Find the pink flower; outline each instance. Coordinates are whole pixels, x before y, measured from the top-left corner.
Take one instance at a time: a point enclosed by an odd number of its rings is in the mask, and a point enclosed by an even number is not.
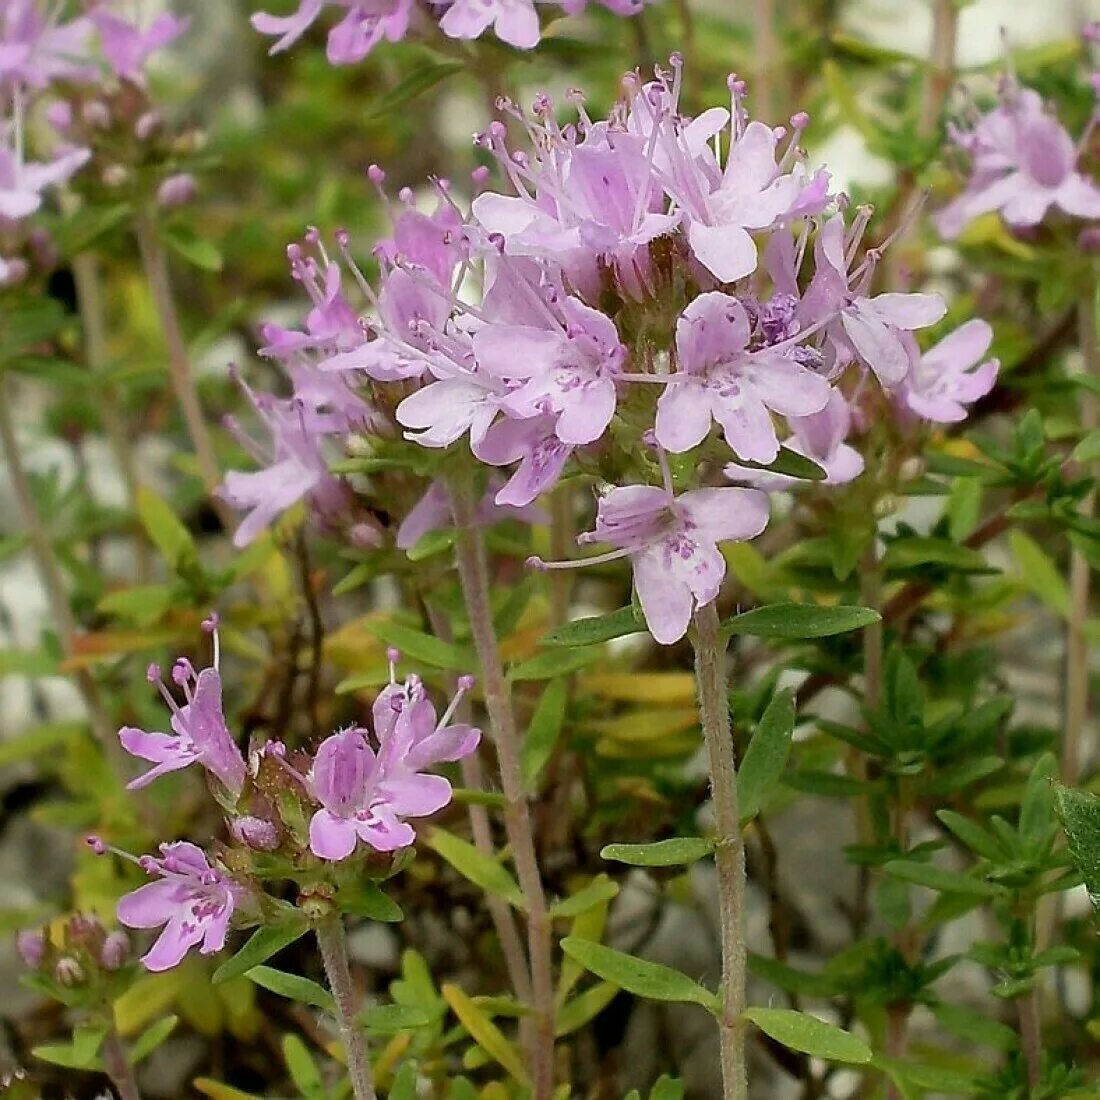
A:
[[[399,41],[405,36],[414,0],[301,0],[296,12],[282,17],[263,12],[251,16],[252,27],[262,34],[279,37],[269,52],[273,54],[289,48],[312,26],[326,5],[345,9],[345,16],[328,32],[327,59],[334,65],[352,64],[362,60],[383,38],[392,42]]]
[[[0,7],[0,83],[20,81],[32,88],[44,88],[55,80],[81,80],[95,78],[95,69],[91,62],[89,46],[94,25],[86,18],[80,17],[65,23],[57,22],[58,6],[44,6],[37,0],[6,0]],[[42,15],[43,8],[53,11],[49,18]]]
[[[128,927],[146,929],[164,926],[163,930],[151,949],[140,959],[149,971],[162,971],[176,967],[192,947],[199,946],[201,954],[211,954],[223,949],[230,921],[243,890],[220,870],[210,864],[201,849],[187,841],[160,845],[161,858],[145,857],[140,861],[146,871],[160,876],[158,880],[147,884],[120,899],[117,908],[118,919]]]
[[[1091,179],[1077,171],[1078,149],[1058,120],[1047,112],[1038,93],[1008,82],[1003,92],[1001,105],[980,118],[971,131],[955,129],[954,141],[972,157],[972,175],[964,192],[941,211],[936,220],[940,232],[949,239],[958,236],[969,222],[986,212],[999,211],[1006,222],[1017,227],[1039,224],[1053,206],[1074,217],[1100,218],[1100,190]]]
[[[750,323],[744,308],[736,298],[717,292],[708,292],[691,303],[678,320],[676,334],[678,372],[670,378],[658,402],[655,434],[660,445],[677,454],[692,449],[706,438],[713,418],[721,425],[728,444],[740,458],[763,463],[773,462],[780,449],[771,411],[790,416],[805,416],[822,410],[829,398],[829,382],[773,347],[749,352]]]
[[[539,18],[532,0],[453,0],[440,21],[440,27],[449,37],[461,39],[477,38],[491,27],[501,40],[517,48],[530,49],[538,44],[540,37]]]
[[[159,669],[151,665],[149,678],[156,682],[172,713],[170,721],[173,733],[149,732],[133,727],[123,727],[119,732],[120,741],[127,752],[154,764],[152,768],[128,784],[128,789],[140,789],[161,776],[197,763],[211,773],[235,796],[239,795],[244,782],[246,770],[243,758],[229,730],[223,713],[221,679],[216,667],[204,669],[197,674],[189,661],[181,657],[173,670],[173,679],[183,692],[186,702],[179,706],[159,677]]]
[[[982,360],[989,348],[993,337],[992,329],[984,320],[972,320],[965,323],[921,355],[913,344],[914,356],[913,366],[898,396],[912,412],[925,420],[944,423],[963,421],[967,415],[967,406],[987,394],[995,383],[999,368],[998,359]]]
[[[309,788],[321,807],[310,820],[310,848],[318,858],[339,862],[352,854],[359,840],[377,851],[387,852],[411,845],[416,833],[404,818],[424,817],[439,811],[451,800],[451,785],[445,777],[424,773],[424,769],[441,762],[457,760],[476,749],[481,732],[465,724],[447,725],[463,688],[439,723],[418,679],[412,678],[405,686],[392,683],[376,699],[373,712],[377,751],[370,746],[365,729],[348,729],[328,737],[318,749],[308,779]]]
[[[539,415],[554,415],[554,433],[564,444],[581,445],[596,441],[606,431],[616,408],[616,376],[627,353],[611,320],[574,297],[566,297],[559,308],[564,322],[551,327],[487,325],[474,335],[473,347],[478,366],[491,376],[511,384],[508,393],[499,403],[506,415],[523,420]]]
[[[510,479],[495,495],[496,504],[523,508],[555,485],[575,447],[562,441],[555,431],[556,417],[540,416],[522,420],[504,419],[496,422],[472,448],[478,460],[493,466],[503,466],[518,462],[518,466]]]
[[[432,483],[418,502],[408,513],[400,525],[395,538],[395,545],[400,549],[409,549],[428,533],[451,526],[454,522],[449,495],[445,486],[437,481]],[[548,523],[547,515],[535,507],[516,507],[496,499],[502,479],[494,475],[478,508],[476,517],[479,524],[490,526],[506,519],[512,518],[530,523]]]
[[[98,30],[103,54],[118,77],[140,85],[144,84],[144,69],[152,53],[174,41],[187,30],[191,19],[163,13],[155,18],[146,30],[111,13],[109,5],[103,4],[91,10],[90,17]]]
[[[42,193],[45,189],[65,182],[91,158],[90,150],[83,148],[72,149],[61,153],[50,162],[24,162],[22,150],[0,143],[0,219],[21,220],[35,213],[42,204]],[[15,135],[8,134],[10,141]]]
[[[578,537],[579,542],[606,542],[618,548],[612,552],[568,564],[578,566],[628,557],[632,564],[635,588],[652,637],[661,644],[673,644],[685,635],[694,610],[716,599],[727,568],[717,543],[752,539],[762,532],[768,521],[768,501],[766,495],[754,489],[736,487],[699,489],[674,496],[669,489],[652,486],[632,485],[613,488],[599,501],[595,530]]]

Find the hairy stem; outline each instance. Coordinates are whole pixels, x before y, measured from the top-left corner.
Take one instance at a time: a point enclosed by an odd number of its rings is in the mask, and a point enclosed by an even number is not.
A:
[[[15,496],[20,523],[29,545],[54,625],[66,653],[72,655],[77,637],[77,626],[71,610],[64,580],[48,531],[35,503],[29,476],[20,451],[12,419],[12,404],[8,388],[0,380],[0,447]],[[94,734],[110,755],[118,758],[118,748],[113,736],[113,729],[94,680],[86,668],[75,672],[76,683],[84,702]]]
[[[520,743],[509,686],[506,682],[491,610],[489,571],[484,541],[476,524],[476,502],[470,478],[459,474],[451,483],[452,509],[458,533],[456,562],[482,678],[481,683],[499,763],[505,806],[505,825],[527,913],[528,950],[532,979],[532,998],[535,1017],[532,1075],[534,1100],[548,1100],[554,1089],[554,1000],[551,928],[534,840],[530,812],[522,780]]]
[[[487,907],[499,941],[510,983],[518,1000],[529,1005],[532,1000],[532,988],[529,966],[513,912],[506,902],[498,897],[490,895],[486,899]],[[472,838],[475,846],[483,855],[495,856],[488,810],[485,806],[471,802],[467,808]],[[484,771],[480,757],[476,752],[463,758],[460,763],[462,782],[469,790],[486,790]],[[448,642],[452,641],[452,633],[446,619],[428,606],[429,623],[436,637]],[[464,699],[462,706],[468,713],[468,705]]]
[[[694,622],[695,671],[701,723],[709,756],[716,829],[716,861],[719,895],[720,936],[722,952],[722,1010],[719,1022],[721,1062],[724,1100],[747,1100],[748,1093],[744,1023],[742,1017],[746,1007],[746,973],[747,959],[744,929],[744,907],[746,888],[745,853],[739,815],[736,769],[728,700],[729,686],[717,612],[712,602],[696,611]]]
[[[136,218],[135,232],[143,267],[167,346],[170,381],[197,458],[201,479],[213,506],[226,530],[231,531],[236,525],[235,513],[213,494],[221,479],[213,444],[201,407],[188,355],[173,291],[166,256],[153,219],[147,211]]]
[[[1071,553],[1070,572],[1070,604],[1066,643],[1064,724],[1062,772],[1064,782],[1071,786],[1077,783],[1081,769],[1082,739],[1087,718],[1089,678],[1088,645],[1085,630],[1089,610],[1091,569],[1088,560],[1076,549]],[[1097,338],[1095,278],[1089,278],[1078,305],[1078,325],[1080,346],[1086,374],[1092,378],[1100,378],[1100,349]],[[1100,400],[1093,391],[1082,387],[1080,391],[1081,425],[1086,434],[1100,426]],[[1086,519],[1092,516],[1095,506],[1095,494],[1091,492],[1081,505],[1080,513]]]
[[[120,1100],[141,1100],[133,1070],[117,1032],[112,1027],[104,1041],[102,1052],[106,1073],[118,1092]]]
[[[338,1026],[345,1053],[349,1078],[355,1100],[376,1100],[364,1030],[356,1023],[356,1000],[349,967],[343,922],[340,914],[332,914],[322,919],[316,926],[315,932],[330,990],[335,1001]]]

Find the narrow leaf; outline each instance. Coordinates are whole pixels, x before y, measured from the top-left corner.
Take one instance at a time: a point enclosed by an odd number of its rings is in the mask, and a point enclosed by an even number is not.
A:
[[[213,984],[219,984],[235,977],[243,975],[301,937],[307,931],[307,922],[301,914],[295,913],[274,924],[259,928],[236,954],[218,967],[212,978]]]
[[[529,793],[534,793],[537,788],[538,777],[553,753],[563,727],[568,694],[567,680],[563,678],[555,678],[548,683],[533,714],[523,741],[521,759],[524,784]]]
[[[846,633],[879,622],[882,617],[873,609],[855,606],[824,606],[813,604],[781,603],[756,608],[733,617],[723,624],[723,631],[728,635],[747,635],[792,640],[814,639]]]
[[[850,1033],[806,1013],[791,1010],[756,1007],[748,1010],[742,1015],[767,1035],[788,1048],[829,1061],[866,1065],[872,1058],[872,1051],[863,1041]]]
[[[602,903],[609,901],[618,895],[620,887],[606,875],[600,873],[590,883],[574,894],[558,902],[550,908],[549,915],[553,918],[574,918]]]
[[[452,671],[467,672],[476,665],[472,653],[425,633],[388,620],[366,622],[366,629],[388,645],[398,648],[404,656],[427,665]]]
[[[977,897],[995,897],[1002,892],[995,884],[930,864],[909,860],[896,860],[885,863],[885,871],[896,878],[940,892],[967,895]]]
[[[335,1003],[331,994],[317,982],[301,976],[288,973],[263,965],[248,970],[245,976],[257,985],[290,1000],[314,1006],[331,1012],[335,1012]]]
[[[632,606],[628,605],[613,612],[599,616],[580,619],[569,623],[549,633],[540,640],[540,644],[546,646],[573,647],[593,645],[636,633],[644,633],[646,629],[644,623],[639,623]]]
[[[528,1079],[521,1060],[515,1049],[491,1020],[471,998],[454,984],[444,984],[441,989],[442,995],[476,1043],[492,1058],[511,1074],[520,1085],[526,1087]]]
[[[761,718],[738,771],[737,781],[740,820],[743,825],[756,816],[778,786],[783,775],[789,754],[796,715],[793,690],[783,689],[776,692]]]
[[[135,1066],[151,1055],[171,1034],[179,1023],[179,1017],[175,1015],[169,1015],[159,1020],[146,1029],[133,1044],[129,1052],[129,1063]]]
[[[433,828],[427,838],[427,844],[461,875],[482,889],[503,898],[518,909],[525,909],[523,894],[515,880],[505,867],[495,859],[483,854],[473,845],[439,828]]]
[[[641,997],[652,1000],[698,1004],[716,1014],[722,1009],[719,998],[683,973],[668,967],[641,959],[591,941],[571,936],[563,939],[561,945],[564,953],[597,976]]]
[[[644,844],[612,844],[604,847],[600,854],[603,859],[642,867],[663,867],[688,865],[708,856],[713,852],[715,845],[713,839],[694,837],[677,837]]]

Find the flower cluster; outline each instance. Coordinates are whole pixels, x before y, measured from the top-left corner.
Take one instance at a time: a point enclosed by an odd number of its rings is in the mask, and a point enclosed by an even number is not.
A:
[[[288,49],[306,33],[329,6],[341,13],[338,21],[327,33],[327,58],[334,65],[352,64],[362,60],[383,40],[394,42],[404,39],[415,19],[437,24],[442,33],[454,39],[476,39],[490,29],[505,43],[520,49],[531,49],[537,45],[541,36],[538,7],[548,7],[573,15],[587,7],[587,0],[409,0],[298,0],[297,10],[284,16],[259,11],[252,18],[252,26],[261,33],[276,38],[270,52],[275,53]],[[632,15],[641,10],[647,0],[595,0],[616,14]]]
[[[681,62],[648,84],[628,74],[622,99],[606,120],[592,121],[577,94],[578,121],[561,126],[547,96],[539,96],[530,115],[504,100],[499,104],[527,134],[530,149],[513,149],[502,121],[474,139],[508,180],[508,191],[485,190],[487,168],[475,171],[476,198],[464,210],[447,181],[435,180],[436,208],[424,213],[403,190],[390,235],[374,247],[381,278],[372,286],[355,262],[346,231],[335,234],[340,257],[329,257],[315,232],[290,250],[292,271],[314,300],[303,331],[266,330],[264,354],[281,359],[294,388],[281,427],[267,409],[276,459],[263,473],[229,475],[225,498],[251,510],[242,541],[291,501],[332,483],[318,449],[322,436],[355,452],[398,435],[432,452],[466,442],[477,461],[510,474],[492,498],[499,507],[526,508],[568,473],[594,477],[601,494],[596,529],[582,541],[610,542],[633,562],[638,593],[654,637],[667,643],[683,636],[693,608],[713,600],[725,570],[718,542],[755,537],[767,521],[766,499],[754,488],[700,488],[720,469],[741,485],[790,487],[791,452],[835,486],[857,478],[864,464],[848,440],[862,404],[881,395],[901,420],[954,421],[992,386],[998,364],[984,358],[993,334],[984,322],[970,321],[923,355],[913,333],[941,321],[947,306],[936,294],[878,292],[873,280],[883,247],[862,246],[872,212],[830,192],[828,173],[808,169],[799,141],[807,115],[775,129],[747,116],[744,83],[730,77],[731,102],[690,119],[680,113]],[[365,295],[368,312],[360,316],[344,293],[349,280]],[[367,173],[387,204],[383,171],[373,165]]]
[[[212,859],[197,845],[183,841],[160,845],[160,856],[129,857],[94,837],[88,842],[99,855],[111,851],[133,861],[155,879],[121,899],[117,919],[132,929],[164,929],[142,961],[149,970],[171,969],[195,945],[205,954],[221,950],[234,913],[255,914],[262,897],[250,874],[250,858],[259,852],[280,860],[287,878],[301,872],[317,880],[317,861],[333,865],[351,857],[361,842],[367,852],[394,853],[413,844],[416,834],[409,821],[436,813],[452,800],[449,780],[429,770],[440,764],[460,760],[478,748],[480,730],[452,718],[474,679],[464,676],[446,712],[439,718],[418,676],[396,681],[397,651],[390,651],[391,679],[373,703],[371,727],[342,730],[323,740],[312,755],[290,751],[279,741],[270,741],[251,747],[248,765],[229,730],[222,710],[217,620],[213,616],[203,624],[214,640],[214,664],[197,672],[185,657],[176,661],[171,678],[186,700],[179,705],[155,668],[149,671],[170,706],[172,734],[123,727],[119,738],[126,751],[155,765],[129,785],[140,788],[167,773],[198,763],[212,778],[219,801],[228,813],[228,830],[237,847],[216,852]]]
[[[25,929],[16,935],[16,951],[25,965],[40,975],[53,986],[92,996],[105,985],[110,985],[112,978],[131,958],[131,946],[127,933],[119,930],[108,931],[95,915],[77,913],[50,929]]]
[[[40,231],[28,225],[27,220],[41,208],[46,190],[64,184],[92,158],[91,134],[109,126],[113,118],[103,94],[105,70],[135,104],[144,101],[145,66],[153,52],[178,38],[189,22],[164,13],[146,27],[122,17],[111,0],[90,3],[84,14],[70,20],[61,19],[62,4],[44,5],[38,0],[0,0],[0,287],[25,279],[32,260],[46,264],[52,253]],[[26,147],[30,118],[40,106],[57,139],[46,160],[32,160]],[[139,140],[146,140],[159,122],[149,110],[136,111],[131,127]],[[178,180],[170,191],[178,196],[181,185]]]
[[[1078,168],[1078,159],[1088,140],[1097,116],[1095,111],[1082,138],[1076,143],[1034,90],[1019,85],[1014,79],[1006,78],[1001,83],[999,105],[982,115],[975,110],[968,122],[949,128],[950,140],[969,158],[971,174],[963,191],[938,214],[937,225],[944,237],[956,238],[972,220],[986,213],[997,212],[1012,227],[1036,226],[1045,219],[1052,208],[1075,218],[1100,219],[1100,187]]]

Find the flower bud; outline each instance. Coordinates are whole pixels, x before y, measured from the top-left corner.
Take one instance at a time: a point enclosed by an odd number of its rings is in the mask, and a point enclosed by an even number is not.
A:
[[[163,208],[171,208],[185,205],[194,198],[197,188],[195,178],[189,173],[178,173],[167,178],[162,182],[157,191],[157,204]]]
[[[65,956],[58,960],[54,972],[55,979],[64,986],[71,987],[83,982],[86,976],[84,970],[76,959],[70,956]]]
[[[233,820],[230,827],[233,836],[241,843],[252,850],[267,852],[275,850],[279,845],[279,831],[272,822],[255,816],[245,816]]]
[[[137,120],[134,127],[134,133],[139,141],[146,141],[150,138],[160,129],[163,120],[160,111],[152,109],[142,114]]]
[[[17,933],[16,938],[16,949],[21,959],[28,968],[34,969],[40,966],[45,953],[46,938],[42,930],[24,930]]]
[[[1082,230],[1078,236],[1077,243],[1078,247],[1083,253],[1090,254],[1095,254],[1100,253],[1100,226],[1089,226]]]
[[[100,952],[100,964],[105,970],[114,971],[120,968],[128,959],[130,952],[130,946],[129,937],[122,930],[116,930],[107,935]]]

